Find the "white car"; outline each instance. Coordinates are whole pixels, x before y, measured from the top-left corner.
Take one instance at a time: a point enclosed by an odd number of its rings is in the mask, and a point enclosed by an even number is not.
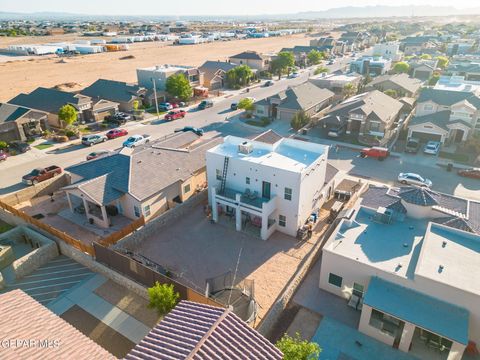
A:
[[[297,72],[294,72],[290,74],[289,77],[290,78],[297,78],[301,75]]]
[[[400,173],[398,176],[398,182],[399,182],[406,185],[414,185],[424,187],[429,187],[429,189],[432,185],[432,181],[428,179],[424,178],[418,174],[414,173]]]
[[[424,149],[424,153],[427,154],[436,155],[439,153],[440,147],[440,142],[434,141],[430,141],[425,145]]]

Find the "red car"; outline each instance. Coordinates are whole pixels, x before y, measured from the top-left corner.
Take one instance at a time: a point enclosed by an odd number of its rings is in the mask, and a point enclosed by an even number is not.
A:
[[[361,157],[369,157],[376,158],[381,161],[388,157],[390,154],[389,150],[387,148],[379,147],[373,147],[369,148],[365,148],[361,150]]]
[[[468,177],[476,179],[480,179],[480,168],[471,168],[469,169],[463,169],[458,171],[458,175],[465,177]]]
[[[124,129],[112,129],[106,133],[107,138],[109,139],[113,139],[124,136],[128,135],[128,131]]]
[[[170,121],[180,119],[185,117],[186,113],[184,110],[175,110],[171,111],[166,114],[164,119],[168,121]]]

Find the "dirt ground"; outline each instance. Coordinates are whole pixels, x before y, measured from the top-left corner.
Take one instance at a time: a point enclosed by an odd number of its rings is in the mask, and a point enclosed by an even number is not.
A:
[[[224,274],[228,271],[235,271],[238,262],[237,282],[244,279],[254,279],[254,289],[255,297],[259,305],[259,311],[256,324],[261,320],[297,270],[301,262],[313,247],[313,241],[319,241],[313,238],[305,242],[301,242],[287,235],[277,232],[272,235],[266,242],[248,235],[224,224],[211,224],[203,212],[201,204],[188,214],[165,227],[155,235],[147,238],[134,250],[170,270],[177,276],[179,281],[200,291],[204,292],[206,279]]]
[[[112,281],[108,280],[93,292],[105,300],[138,320],[149,327],[154,327],[161,319],[155,311],[147,308],[148,302],[147,300]]]
[[[112,329],[90,314],[78,306],[76,304],[60,316],[85,335],[94,341],[115,356],[122,359],[135,345],[134,343],[119,333]]]
[[[6,62],[0,63],[0,77],[2,85],[0,89],[0,102],[5,102],[22,92],[29,92],[40,86],[51,87],[66,83],[79,83],[79,87],[72,90],[88,86],[99,78],[111,79],[129,82],[136,82],[136,68],[162,64],[170,64],[200,66],[205,60],[225,60],[230,56],[245,50],[253,50],[261,52],[279,51],[284,47],[291,47],[295,45],[309,45],[309,39],[304,33],[290,36],[255,39],[250,39],[184,46],[173,46],[163,42],[150,42],[131,44],[129,51],[94,54],[67,58],[62,62],[56,57],[49,58],[37,57],[29,60]],[[69,35],[63,36],[28,38],[13,38],[0,39],[0,47],[4,47],[10,43],[21,43],[26,44],[36,42],[70,41],[81,37]],[[119,60],[126,55],[134,55],[133,59]]]

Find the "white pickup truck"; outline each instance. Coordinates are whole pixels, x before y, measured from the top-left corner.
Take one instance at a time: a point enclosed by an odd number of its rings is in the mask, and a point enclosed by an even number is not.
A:
[[[133,135],[123,142],[123,147],[128,147],[132,148],[138,146],[148,143],[150,140],[150,135],[143,134],[145,135]]]

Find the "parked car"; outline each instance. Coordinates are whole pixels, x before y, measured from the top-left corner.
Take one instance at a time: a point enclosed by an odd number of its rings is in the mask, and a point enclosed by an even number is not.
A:
[[[360,151],[361,157],[369,157],[376,158],[381,161],[388,157],[390,154],[389,150],[387,148],[379,147],[373,147],[369,148],[365,148]]]
[[[420,142],[418,139],[414,138],[409,138],[406,144],[405,151],[407,153],[417,153],[419,150],[420,146]]]
[[[123,112],[117,112],[112,116],[116,119],[122,119],[128,121],[132,119],[132,116]]]
[[[480,179],[480,168],[470,168],[468,169],[462,169],[457,171],[458,175],[465,177],[473,178],[476,179]]]
[[[233,112],[234,111],[238,109],[238,102],[233,102],[230,106],[230,108]]]
[[[291,73],[288,77],[292,79],[295,78],[297,78],[301,75],[297,72],[292,72],[294,73]]]
[[[187,126],[185,127],[180,129],[176,129],[175,132],[185,132],[190,131],[194,133],[199,136],[203,136],[204,132],[204,130],[200,128],[190,127],[192,126]]]
[[[113,139],[124,136],[128,135],[128,131],[125,129],[115,128],[117,129],[113,129],[107,132],[106,135],[108,139]]]
[[[273,80],[269,80],[265,82],[264,85],[265,87],[269,87],[274,85],[274,81]]]
[[[9,152],[15,151],[17,153],[24,153],[30,150],[31,150],[31,148],[29,144],[24,142],[18,141],[14,141],[10,143],[9,144]]]
[[[86,160],[91,160],[103,157],[111,154],[113,152],[109,150],[97,150],[99,151],[91,152],[91,153],[87,155]]]
[[[342,135],[346,132],[347,125],[346,123],[335,127],[330,128],[327,134],[328,137],[331,137],[336,138]]]
[[[39,168],[32,170],[29,174],[22,176],[22,182],[27,185],[34,185],[40,182],[47,180],[56,176],[62,173],[62,169],[59,167],[54,165],[44,168]]]
[[[8,156],[6,152],[2,151],[0,151],[0,161],[6,161]]]
[[[107,136],[99,134],[95,134],[93,135],[89,135],[82,137],[82,144],[86,146],[92,146],[96,144],[104,142],[108,140]]]
[[[199,111],[200,110],[204,110],[205,109],[213,106],[213,101],[209,100],[203,100],[203,102],[202,100],[198,106]]]
[[[425,145],[424,149],[424,153],[433,155],[437,155],[439,153],[440,147],[440,142],[434,141],[430,141]]]
[[[432,184],[431,180],[424,178],[418,174],[414,173],[400,173],[398,176],[398,181],[403,184],[407,185],[415,185],[423,187],[430,187],[433,185]]]
[[[135,148],[133,147],[139,146],[144,144],[149,143],[150,139],[150,135],[143,134],[145,135],[133,135],[123,142],[123,146],[126,147]]]
[[[165,120],[170,121],[180,119],[185,117],[186,113],[184,110],[174,110],[167,113],[164,118]]]
[[[164,103],[159,103],[158,106],[159,110],[162,111],[168,111],[173,109],[173,108],[172,104],[171,104],[167,102],[162,102]]]
[[[327,65],[332,65],[336,62],[335,61],[334,59],[330,59],[327,63]]]
[[[104,118],[104,123],[110,124],[116,126],[121,126],[126,124],[127,122],[127,120],[122,118],[116,118],[113,116],[108,116]]]
[[[177,103],[172,102],[170,103],[173,107],[174,108],[181,108],[186,106],[186,103],[184,102],[175,102]]]

